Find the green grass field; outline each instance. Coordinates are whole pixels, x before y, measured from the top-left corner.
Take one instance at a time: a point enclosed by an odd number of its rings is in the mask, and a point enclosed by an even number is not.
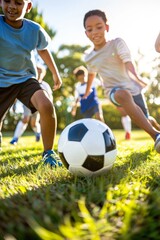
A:
[[[17,146],[11,146],[9,143],[12,135],[4,135],[3,142],[3,151],[0,152],[0,239],[11,240],[34,240],[38,239],[51,240],[128,240],[132,239],[139,240],[160,240],[160,155],[153,150],[154,143],[150,137],[144,132],[140,130],[134,130],[132,134],[132,140],[128,141],[124,141],[124,132],[120,130],[113,131],[117,141],[118,155],[115,163],[112,168],[106,175],[93,178],[76,177],[69,173],[64,167],[54,170],[40,164],[42,150],[42,142],[36,143],[33,135],[27,135],[21,138]]]

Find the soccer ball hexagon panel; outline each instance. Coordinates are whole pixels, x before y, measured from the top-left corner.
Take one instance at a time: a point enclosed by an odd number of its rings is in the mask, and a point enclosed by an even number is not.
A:
[[[62,132],[59,139],[58,144],[58,151],[62,161],[65,167],[72,173],[76,175],[83,176],[91,176],[103,174],[107,172],[113,165],[116,159],[117,154],[116,141],[114,136],[110,128],[106,124],[94,119],[89,118],[85,119],[78,120],[68,125]]]

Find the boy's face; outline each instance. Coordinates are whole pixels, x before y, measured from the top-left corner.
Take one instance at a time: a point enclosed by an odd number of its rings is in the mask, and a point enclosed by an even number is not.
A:
[[[83,74],[81,74],[76,77],[76,78],[79,82],[84,83],[85,81],[85,75]]]
[[[0,4],[2,8],[3,12],[5,16],[5,21],[11,26],[15,28],[20,28],[22,25],[22,21],[26,13],[27,13],[31,10],[32,6],[32,4],[30,0],[0,0]]]
[[[108,29],[108,25],[106,25],[102,18],[96,15],[92,16],[91,16],[86,19],[85,26],[86,31],[85,32],[87,36],[94,45],[96,51],[97,50],[104,46],[106,42],[105,34]]]

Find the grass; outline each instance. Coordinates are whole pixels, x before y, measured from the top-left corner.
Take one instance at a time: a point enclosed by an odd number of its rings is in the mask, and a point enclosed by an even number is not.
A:
[[[21,138],[17,146],[10,146],[9,142],[11,138],[10,134],[4,135],[3,142],[3,150],[0,154],[0,239],[11,240],[11,239],[26,240],[30,239],[59,240],[128,240],[132,239],[139,240],[156,240],[160,239],[160,162],[160,156],[154,151],[153,147],[154,143],[146,133],[140,130],[134,130],[132,134],[132,140],[128,141],[124,141],[124,132],[120,130],[115,130],[114,133],[117,141],[118,155],[115,163],[112,168],[106,175],[93,178],[76,177],[71,174],[64,168],[53,170],[40,164],[42,149],[42,143],[35,143],[34,135],[27,135]]]

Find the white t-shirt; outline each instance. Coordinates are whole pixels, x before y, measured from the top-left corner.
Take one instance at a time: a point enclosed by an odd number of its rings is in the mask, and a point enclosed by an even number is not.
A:
[[[85,56],[85,61],[87,65],[88,71],[90,73],[94,73],[98,74],[103,81],[103,85],[107,93],[108,94],[112,88],[116,87],[120,87],[128,89],[131,93],[133,95],[137,95],[141,92],[142,88],[138,83],[131,79],[126,71],[125,64],[126,62],[131,61],[130,51],[129,50],[125,42],[120,38],[115,39],[107,42],[105,46],[102,48],[98,50],[93,50]]]

